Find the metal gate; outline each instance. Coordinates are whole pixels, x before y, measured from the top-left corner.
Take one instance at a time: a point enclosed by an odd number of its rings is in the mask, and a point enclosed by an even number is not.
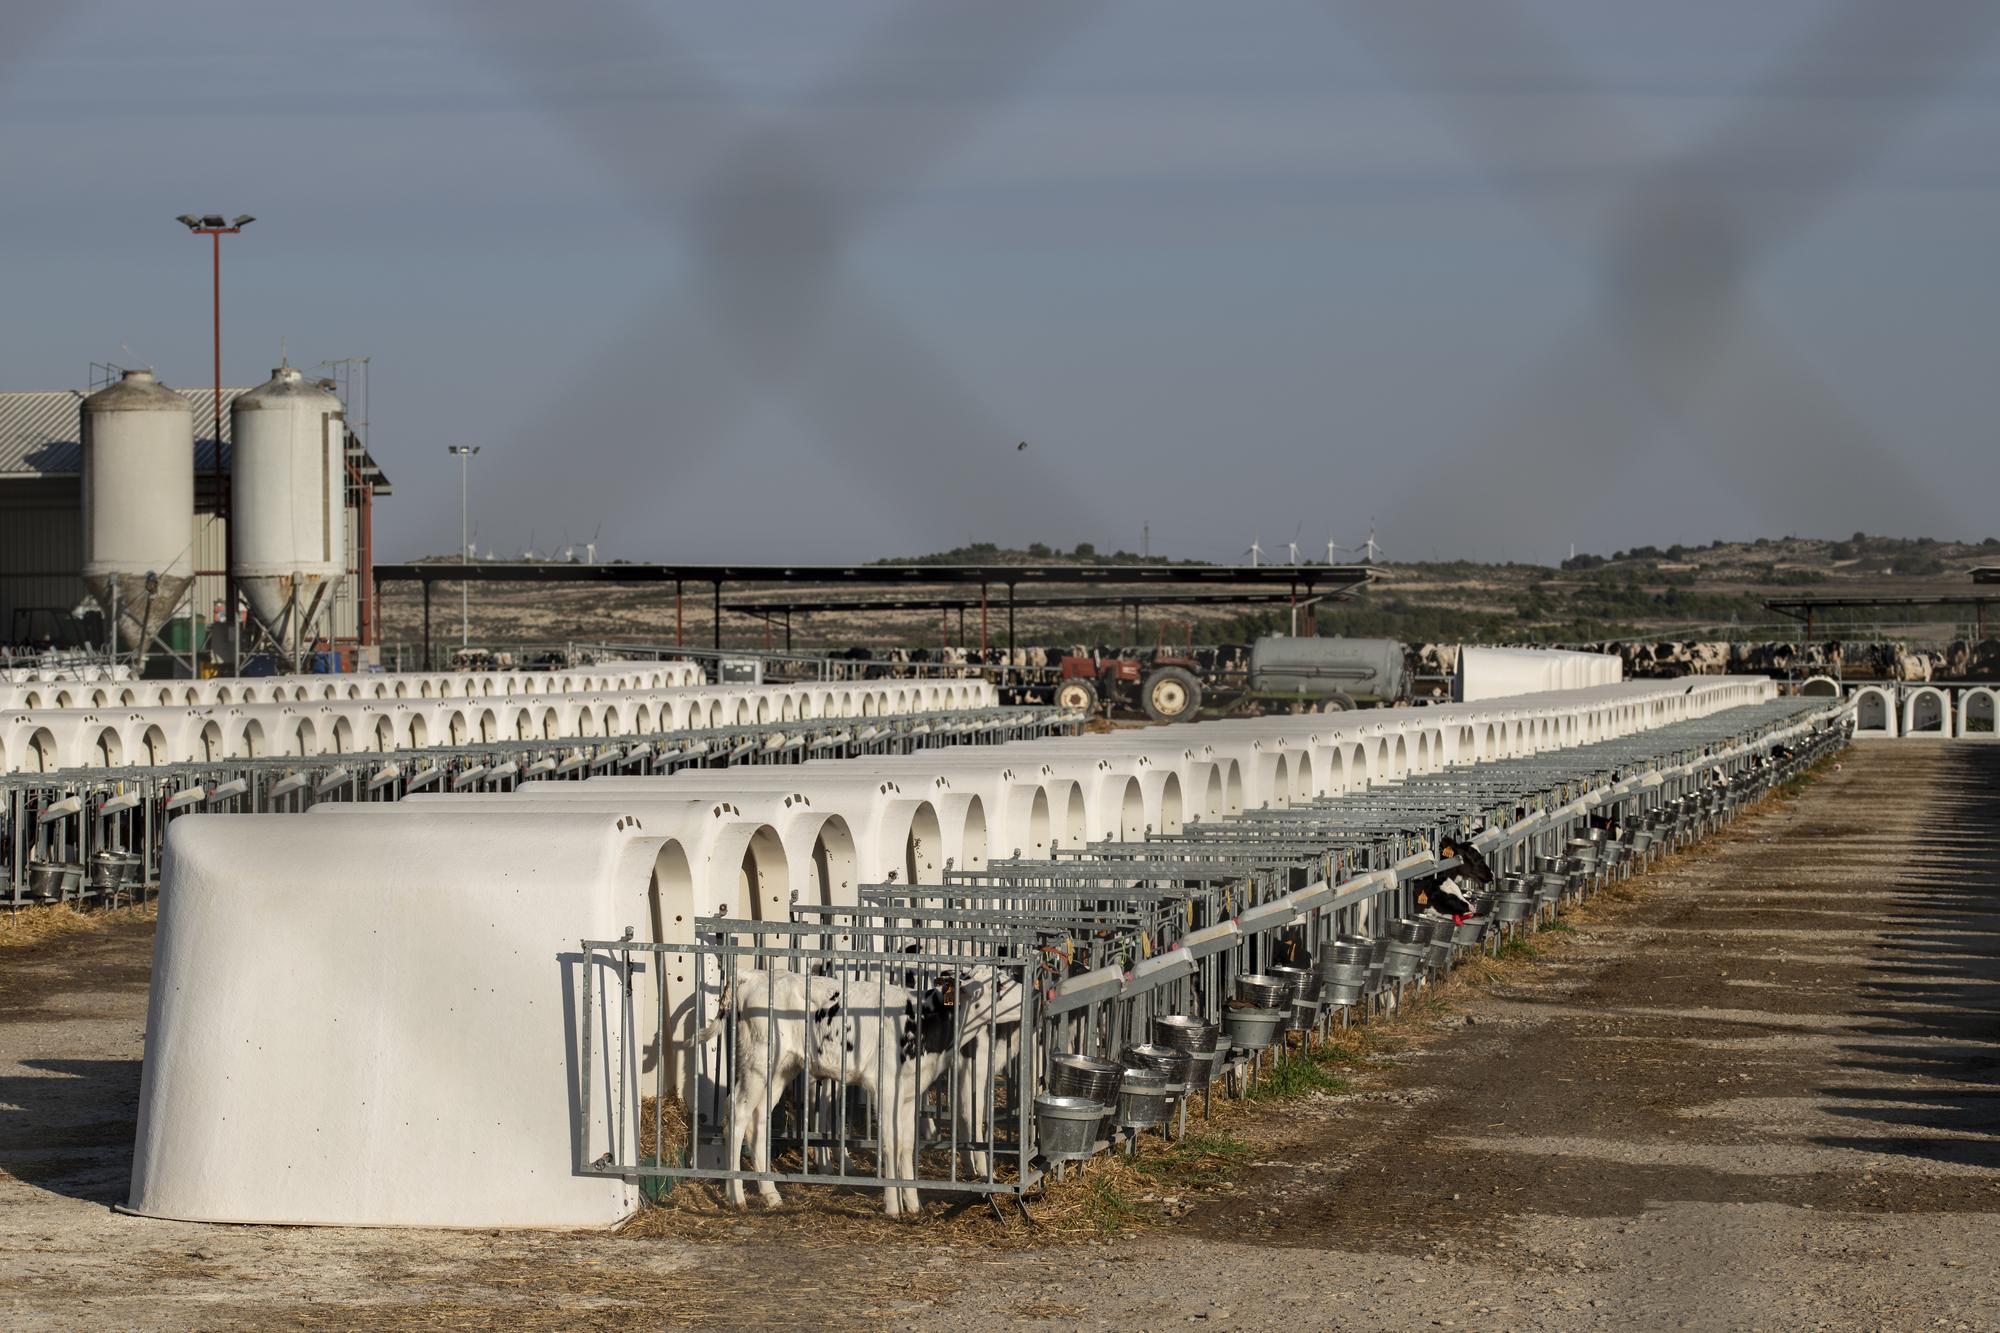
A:
[[[773,1204],[784,1183],[883,1187],[892,1213],[915,1208],[915,1189],[993,1196],[1019,1192],[1035,1183],[1031,1085],[1037,1010],[1033,955],[1012,931],[925,925],[864,908],[829,911],[824,919],[778,923],[701,919],[690,942],[585,941],[575,1158],[581,1172],[650,1180],[722,1180],[732,1202],[741,1202],[746,1181]],[[606,1114],[593,1115],[592,1100],[609,1098]]]

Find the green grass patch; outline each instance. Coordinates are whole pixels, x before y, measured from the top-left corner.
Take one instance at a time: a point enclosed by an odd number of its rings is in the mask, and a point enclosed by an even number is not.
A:
[[[1330,1068],[1359,1066],[1366,1063],[1368,1058],[1367,1051],[1356,1046],[1328,1043],[1322,1045],[1313,1055],[1313,1059],[1324,1067]]]
[[[1501,945],[1496,956],[1500,961],[1531,960],[1539,956],[1539,950],[1526,938],[1518,936]]]
[[[1173,1142],[1166,1151],[1138,1158],[1132,1164],[1134,1170],[1157,1185],[1180,1188],[1206,1188],[1221,1182],[1253,1155],[1251,1145],[1233,1136],[1213,1133],[1190,1133],[1186,1138]]]
[[[1288,1100],[1318,1093],[1336,1094],[1348,1091],[1348,1082],[1311,1056],[1294,1055],[1278,1062],[1272,1070],[1260,1076],[1251,1096],[1253,1100],[1262,1101]]]
[[[1098,1231],[1110,1233],[1118,1231],[1152,1216],[1152,1210],[1128,1199],[1113,1180],[1104,1176],[1087,1179],[1083,1206],[1086,1215]]]
[[[1557,919],[1545,923],[1540,929],[1545,933],[1575,933],[1575,927],[1567,922]]]

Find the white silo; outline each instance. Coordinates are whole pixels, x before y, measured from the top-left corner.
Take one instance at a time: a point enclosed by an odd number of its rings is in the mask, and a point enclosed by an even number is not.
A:
[[[151,370],[126,370],[120,381],[85,398],[80,412],[83,459],[84,582],[116,628],[119,646],[144,658],[154,638],[179,607],[193,576],[194,451],[191,404],[181,395],[158,382]]]
[[[314,624],[330,611],[336,586],[346,571],[345,480],[346,434],[343,405],[336,396],[287,365],[273,370],[271,380],[233,400],[232,520],[234,524],[234,573],[252,615],[293,664],[311,641]]]

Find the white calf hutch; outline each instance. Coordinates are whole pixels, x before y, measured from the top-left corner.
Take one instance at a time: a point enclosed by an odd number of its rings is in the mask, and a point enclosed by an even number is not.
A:
[[[630,1182],[575,1174],[571,1161],[581,980],[577,930],[614,934],[648,915],[654,891],[681,892],[691,873],[681,845],[622,815],[463,812],[426,818],[244,816],[192,818],[173,831],[169,891],[161,903],[129,1209],[147,1215],[196,1221],[437,1226],[603,1226],[629,1213],[637,1198]]]

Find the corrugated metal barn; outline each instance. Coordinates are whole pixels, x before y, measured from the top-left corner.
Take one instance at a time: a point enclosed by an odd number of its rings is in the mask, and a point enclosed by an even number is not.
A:
[[[78,630],[80,609],[94,615],[80,576],[83,562],[80,419],[85,390],[0,391],[0,645],[20,649],[64,641]],[[197,574],[186,613],[202,621],[215,620],[225,599],[226,523],[216,515],[214,389],[180,389],[194,407],[197,511],[189,518]],[[368,643],[375,638],[366,596],[372,581],[370,514],[373,499],[391,494],[390,483],[350,430],[346,517],[351,568],[336,595],[331,623],[338,641]],[[245,388],[222,390],[222,464],[230,467],[230,404]]]

